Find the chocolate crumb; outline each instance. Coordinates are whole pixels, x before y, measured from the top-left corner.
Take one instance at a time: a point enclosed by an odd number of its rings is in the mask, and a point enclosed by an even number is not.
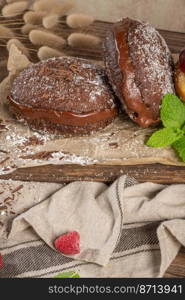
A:
[[[5,204],[8,200],[8,202],[14,200],[14,194],[13,197],[8,197],[3,200],[3,201]]]
[[[44,144],[44,140],[37,138],[39,137],[33,136],[31,137],[30,137],[25,141],[24,141],[23,145],[26,146],[30,146],[43,145]]]
[[[11,165],[10,168],[17,168],[17,165],[13,164],[15,165]]]
[[[4,150],[1,150],[0,148],[0,152],[3,153],[8,154],[8,152]]]
[[[75,64],[70,64],[69,67],[70,70],[75,73],[79,73],[78,66],[74,63]]]
[[[57,151],[43,151],[41,152],[40,152],[33,154],[22,156],[20,156],[20,158],[25,159],[31,159],[33,160],[38,159],[47,160],[51,158],[52,158],[52,154],[55,153],[57,153]]]
[[[5,125],[1,124],[0,125],[0,130],[3,129],[7,129]]]
[[[109,146],[113,148],[118,148],[118,143],[116,142],[111,142],[113,143],[109,143]]]

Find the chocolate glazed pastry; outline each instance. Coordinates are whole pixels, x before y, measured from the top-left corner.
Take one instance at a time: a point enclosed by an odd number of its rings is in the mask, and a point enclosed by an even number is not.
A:
[[[13,83],[10,96],[8,97],[10,110],[18,120],[22,120],[28,124],[32,129],[42,131],[47,131],[58,134],[71,135],[79,135],[88,134],[92,132],[103,128],[112,122],[117,114],[117,109],[114,100],[114,96],[107,82],[107,78],[102,67],[94,65],[83,59],[68,57],[61,57],[59,58],[53,58],[31,65],[19,74]]]
[[[172,58],[170,52],[166,43],[159,33],[150,25],[126,18],[115,24],[110,32],[108,32],[104,43],[104,56],[107,73],[110,82],[123,107],[126,111],[131,119],[142,127],[146,128],[152,125],[159,123],[159,110],[162,97],[167,93],[174,93],[173,78],[172,74],[173,68]]]

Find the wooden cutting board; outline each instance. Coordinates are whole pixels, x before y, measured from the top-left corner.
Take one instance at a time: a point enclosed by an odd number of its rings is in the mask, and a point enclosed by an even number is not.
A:
[[[110,182],[114,180],[120,175],[125,174],[135,177],[140,182],[149,181],[161,183],[185,183],[185,167],[179,167],[156,164],[149,164],[145,165],[130,166],[94,165],[85,166],[77,165],[63,165],[58,166],[54,165],[50,165],[39,167],[19,169],[9,175],[0,176],[3,179],[25,180],[53,182],[69,182],[77,180],[86,180],[106,182]],[[164,37],[173,53],[179,53],[181,49],[185,46],[185,34],[183,33],[172,32],[164,30],[160,30],[160,32]],[[83,49],[79,48],[73,49],[68,46],[64,51],[69,55],[100,61],[102,60],[102,54],[101,45],[95,49]],[[88,28],[88,32],[97,35],[103,39],[107,30],[109,29],[112,23],[100,21],[97,21]],[[63,17],[60,25],[57,27],[56,32],[66,38],[73,30],[68,27],[67,26]],[[1,47],[0,50],[0,55],[3,59],[7,57],[6,49]],[[6,69],[0,67],[0,79],[6,75]],[[33,48],[28,39],[23,41],[28,48]],[[36,52],[32,52],[32,61],[37,61]],[[11,17],[10,24],[12,21]]]
[[[48,165],[39,167],[25,168],[19,169],[10,174],[0,176],[0,179],[8,179],[28,181],[63,182],[69,182],[77,180],[99,181],[108,183],[113,181],[119,176],[125,174],[136,178],[140,182],[150,181],[160,183],[185,183],[185,167],[179,167],[156,164],[149,164],[147,165],[128,166],[93,165],[89,166],[73,165]],[[180,33],[161,30],[159,31],[164,37],[173,53],[179,53],[182,48],[185,47],[185,33]],[[165,274],[165,277],[185,277],[185,250],[183,247],[180,252]],[[95,60],[102,60],[102,55],[101,46],[96,49],[75,49],[75,50],[68,48],[64,50],[70,55]],[[97,21],[88,29],[88,33],[92,33],[104,38],[106,30],[108,30],[113,23]],[[3,48],[0,47],[0,79],[6,76],[6,68],[1,67],[1,63],[7,56],[7,51]],[[64,20],[56,32],[62,32],[63,37],[67,37],[72,30],[66,26]],[[30,49],[32,47],[28,40],[23,40]],[[33,61],[37,61],[36,53],[33,57]]]

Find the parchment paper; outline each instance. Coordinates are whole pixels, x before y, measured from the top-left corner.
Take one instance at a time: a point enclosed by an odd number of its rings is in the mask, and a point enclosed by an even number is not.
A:
[[[23,167],[36,166],[46,164],[79,164],[83,165],[88,164],[127,165],[158,163],[173,165],[185,165],[184,163],[180,162],[173,149],[169,147],[165,148],[151,148],[144,145],[146,140],[155,129],[142,129],[128,119],[126,115],[122,114],[111,124],[104,129],[94,134],[88,136],[67,138],[60,136],[56,136],[49,134],[42,134],[30,130],[28,126],[20,123],[12,118],[8,111],[7,98],[11,88],[11,84],[13,80],[19,73],[22,70],[31,63],[26,56],[22,54],[16,46],[12,45],[11,47],[7,66],[9,73],[8,77],[3,80],[0,85],[0,133],[1,137],[0,142],[0,174],[10,172],[19,167]]]

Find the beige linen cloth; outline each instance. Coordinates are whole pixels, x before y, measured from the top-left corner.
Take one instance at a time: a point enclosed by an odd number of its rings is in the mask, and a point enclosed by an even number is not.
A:
[[[151,183],[138,184],[134,179],[122,176],[110,186],[96,182],[75,182],[65,186],[55,185],[56,191],[49,196],[43,199],[39,195],[43,185],[39,182],[40,190],[37,186],[39,203],[32,202],[29,208],[18,210],[20,214],[14,218],[8,237],[4,236],[1,240],[0,251],[3,255],[5,266],[0,272],[0,277],[52,277],[59,272],[74,270],[80,273],[80,277],[161,277],[176,256],[181,246],[185,244],[185,185],[174,185],[168,186]],[[81,239],[81,253],[76,255],[66,256],[56,251],[53,245],[54,240],[60,235],[74,230],[79,232]]]

